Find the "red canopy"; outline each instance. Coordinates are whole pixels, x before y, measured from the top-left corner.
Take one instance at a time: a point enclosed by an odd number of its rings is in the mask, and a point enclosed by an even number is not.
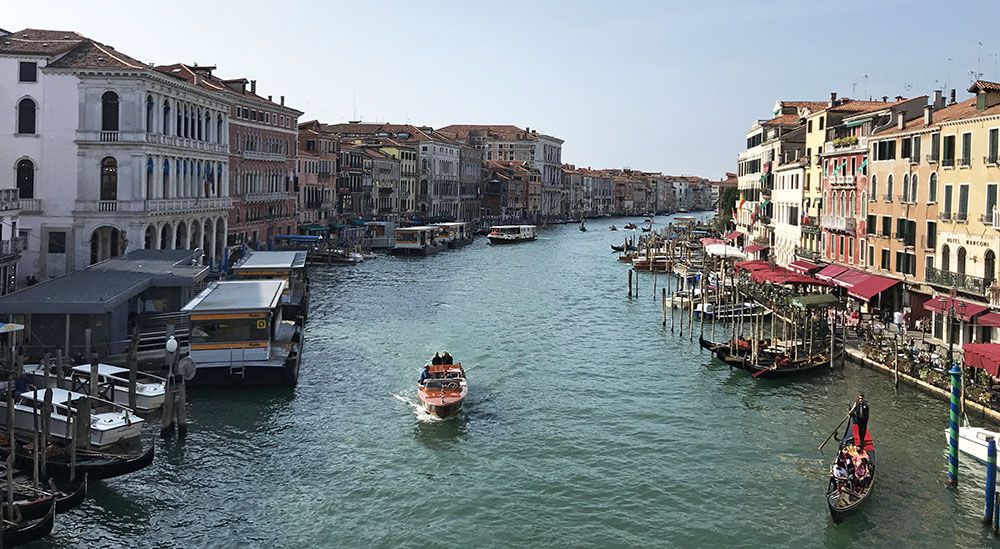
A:
[[[842,273],[835,276],[832,282],[838,286],[846,288],[852,288],[866,280],[870,275],[854,269],[847,269]]]
[[[821,270],[815,274],[815,277],[822,280],[831,280],[838,275],[848,270],[847,268],[839,265],[831,264],[825,267]]]
[[[769,248],[769,246],[761,245],[752,245],[745,248],[744,251],[746,253],[755,253]]]
[[[989,312],[980,317],[976,322],[981,326],[1000,327],[1000,313],[994,312]]]
[[[724,237],[724,240],[728,241],[737,239],[738,238],[744,234],[738,231],[733,231],[729,233]]]
[[[803,260],[798,260],[791,262],[788,266],[789,269],[802,274],[807,274],[820,269],[822,266]]]
[[[752,272],[753,271],[767,269],[769,270],[771,267],[770,263],[766,260],[750,260],[746,261],[742,261],[734,263],[734,267],[738,272],[740,269]]]
[[[987,344],[965,344],[963,348],[965,353],[965,364],[985,370],[993,376],[996,377],[1000,376],[1000,344],[992,343]]]
[[[829,284],[811,277],[779,267],[771,269],[762,269],[751,271],[751,278],[754,282],[761,283],[790,284],[807,284],[827,286]]]
[[[946,315],[954,302],[955,308],[955,316],[963,321],[969,321],[973,317],[987,310],[987,306],[948,297],[941,296],[941,297],[929,299],[924,302],[924,309],[935,312]]]
[[[704,237],[699,239],[699,240],[703,246],[715,245],[716,244],[724,244],[723,240],[716,238]]]
[[[870,301],[873,297],[894,286],[900,282],[899,280],[873,275],[866,275],[866,279],[856,284],[848,290],[848,294],[853,297],[866,301]]]

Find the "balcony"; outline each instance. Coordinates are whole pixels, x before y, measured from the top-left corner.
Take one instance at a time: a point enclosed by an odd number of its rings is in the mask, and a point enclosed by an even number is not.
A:
[[[967,168],[967,167],[971,166],[971,158],[968,157],[959,159],[959,166],[963,168]]]
[[[43,204],[41,199],[19,199],[21,211],[23,213],[38,213],[42,212]]]
[[[961,291],[971,293],[985,297],[988,288],[994,282],[990,279],[928,267],[926,270],[928,283],[937,286],[944,288],[949,288],[954,287]]]
[[[956,213],[954,218],[955,222],[960,223],[966,223],[968,220],[968,213],[966,212],[959,212],[957,213]]]
[[[943,158],[941,161],[941,166],[947,168],[953,168],[955,165],[955,159],[953,158]]]
[[[939,159],[938,155],[936,154],[928,154],[925,156],[925,160],[929,163],[938,163]]]
[[[821,255],[819,252],[800,247],[795,247],[795,254],[797,257],[811,261],[817,261],[821,260]]]
[[[242,158],[246,160],[272,161],[277,162],[284,162],[288,159],[287,155],[279,153],[271,153],[255,151],[242,151]]]
[[[285,192],[260,192],[258,193],[247,193],[244,197],[244,201],[248,203],[272,202],[279,201],[283,201],[289,199],[289,193]]]
[[[856,228],[856,220],[852,217],[828,215],[822,215],[822,226],[827,229],[834,231],[843,232],[854,233]]]
[[[989,165],[998,165],[1000,158],[995,154],[991,154],[993,155],[984,156],[983,160],[984,164]]]
[[[224,210],[228,211],[232,206],[232,198],[228,197],[212,197],[210,198],[187,198],[165,199],[146,200],[144,205],[147,212],[158,214],[166,214],[182,212],[203,211]]]
[[[939,213],[939,219],[943,221],[949,221],[953,218],[951,212],[945,211]]]
[[[101,131],[98,139],[102,142],[119,142],[119,131]]]

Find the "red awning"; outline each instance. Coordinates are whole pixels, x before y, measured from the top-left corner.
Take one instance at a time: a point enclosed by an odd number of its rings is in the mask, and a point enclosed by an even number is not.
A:
[[[704,247],[705,246],[719,244],[724,244],[724,241],[717,238],[706,237],[698,239]]]
[[[751,272],[751,279],[757,283],[792,284],[806,284],[828,286],[829,284],[806,275],[794,272],[781,267],[776,267],[772,269],[767,269],[755,270]]]
[[[793,271],[797,272],[801,274],[808,274],[821,268],[821,266],[804,260],[798,260],[791,262],[788,266],[788,268]]]
[[[993,376],[996,377],[1000,376],[1000,344],[994,343],[986,344],[966,344],[962,347],[965,353],[965,364],[985,370]]]
[[[746,253],[755,253],[769,248],[769,246],[761,245],[752,245],[745,248],[744,251]]]
[[[847,269],[842,273],[834,277],[832,281],[835,285],[847,288],[852,288],[867,279],[870,275],[854,269]]]
[[[848,270],[847,268],[839,265],[830,264],[815,274],[815,277],[821,280],[825,280],[829,281],[838,275],[843,273]]]
[[[981,326],[1000,327],[1000,313],[994,312],[990,312],[985,314],[977,319],[977,323]]]
[[[848,294],[853,297],[866,301],[870,301],[873,297],[894,286],[900,282],[899,280],[873,275],[866,275],[866,279],[856,284],[848,290]]]
[[[738,231],[733,231],[729,233],[723,239],[727,241],[734,240],[744,235],[742,233]]]
[[[943,296],[929,299],[924,304],[924,309],[936,312],[940,314],[947,314],[953,302],[955,305],[955,317],[963,321],[969,321],[973,317],[983,312],[989,310],[987,306],[948,297]]]
[[[750,260],[746,261],[742,261],[734,263],[735,271],[744,270],[752,272],[758,270],[768,270],[772,267],[769,262],[765,260]]]

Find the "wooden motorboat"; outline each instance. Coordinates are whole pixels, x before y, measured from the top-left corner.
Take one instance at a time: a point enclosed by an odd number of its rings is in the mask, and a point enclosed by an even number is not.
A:
[[[846,481],[842,479],[837,479],[831,470],[826,496],[829,510],[834,523],[838,524],[844,520],[848,514],[860,507],[870,496],[875,483],[877,469],[875,449],[870,427],[866,432],[864,441],[859,440],[858,431],[854,418],[850,417],[841,441],[837,456],[839,458],[842,452],[849,451],[847,447],[862,448],[868,459],[867,469],[869,474],[861,481]]]
[[[44,501],[47,511],[43,517],[34,520],[23,517],[19,520],[12,521],[3,521],[2,530],[2,547],[12,547],[29,543],[40,539],[48,535],[52,531],[57,510],[57,504],[54,498],[50,497]]]
[[[151,442],[149,448],[140,453],[113,453],[109,451],[97,451],[77,450],[75,469],[76,478],[88,478],[92,480],[101,480],[126,475],[145,468],[152,463],[155,453],[155,443]],[[68,444],[49,444],[47,456],[47,473],[53,478],[60,480],[69,479],[71,472],[71,452]],[[23,470],[30,470],[34,463],[33,451],[30,445],[19,445],[15,457],[15,466]]]
[[[426,366],[426,374],[422,374],[422,378],[418,385],[418,394],[423,407],[427,412],[443,419],[456,414],[461,408],[468,391],[467,382],[464,369],[460,363],[452,364],[430,365]]]

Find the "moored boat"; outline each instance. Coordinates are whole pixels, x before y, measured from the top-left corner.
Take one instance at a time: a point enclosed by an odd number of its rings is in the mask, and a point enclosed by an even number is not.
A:
[[[536,239],[535,225],[500,225],[491,227],[488,236],[490,244],[507,244],[531,241]]]
[[[125,406],[129,404],[129,369],[101,363],[97,365],[98,395],[107,400]],[[165,397],[165,379],[154,375],[138,372],[136,382],[136,405],[134,409],[139,412],[149,412],[161,408]],[[89,394],[91,365],[80,365],[72,368],[71,377],[63,381],[63,388]],[[29,376],[34,386],[41,388],[45,387],[47,382],[49,387],[58,387],[58,377],[55,372],[49,372],[47,376],[41,364],[25,364],[24,373]]]
[[[18,473],[13,476],[13,483],[14,506],[21,517],[27,520],[43,519],[50,509],[52,500],[55,499],[56,513],[64,513],[80,505],[86,497],[87,489],[87,480],[86,475],[82,480],[72,481],[50,479],[48,485],[41,483],[36,487],[31,486],[31,478],[23,473]]]
[[[864,441],[860,440],[857,426],[854,417],[851,417],[840,441],[839,449],[830,476],[826,496],[828,507],[833,521],[838,524],[844,520],[848,514],[860,507],[870,496],[875,483],[876,465],[876,454],[870,428],[866,430]],[[837,470],[846,458],[851,460],[850,466],[843,471]],[[864,467],[864,474],[858,476],[857,469],[860,465]]]
[[[972,457],[983,463],[987,463],[987,440],[991,437],[1000,443],[1000,432],[990,430],[980,427],[973,427],[966,421],[959,430],[958,450],[963,453]],[[946,444],[948,443],[949,429],[944,430]]]
[[[151,442],[149,447],[136,453],[78,449],[74,463],[69,444],[56,442],[49,445],[46,456],[47,475],[55,479],[63,480],[69,479],[71,475],[78,479],[101,480],[126,475],[145,468],[153,462],[155,455],[155,444]],[[31,470],[34,465],[33,449],[29,444],[17,445],[15,457],[15,467],[24,470]]]
[[[67,440],[72,439],[71,422],[70,416],[80,413],[81,403],[89,399],[89,436],[90,444],[95,447],[106,447],[135,439],[140,435],[143,422],[142,418],[136,415],[128,408],[103,399],[59,388],[49,388],[52,393],[50,421],[52,437]],[[39,422],[44,399],[45,389],[37,389],[20,394],[14,404],[14,425],[16,432],[27,435],[33,435]],[[0,402],[0,423],[7,428],[7,401]]]
[[[427,412],[439,418],[444,419],[455,414],[461,409],[468,390],[467,382],[464,369],[460,363],[453,364],[431,364],[426,366],[418,385],[418,394],[423,407]]]
[[[50,534],[53,528],[57,505],[54,498],[50,497],[45,500],[47,511],[43,517],[34,520],[23,517],[19,520],[12,521],[4,520],[0,532],[3,547],[13,547],[36,541]]]

